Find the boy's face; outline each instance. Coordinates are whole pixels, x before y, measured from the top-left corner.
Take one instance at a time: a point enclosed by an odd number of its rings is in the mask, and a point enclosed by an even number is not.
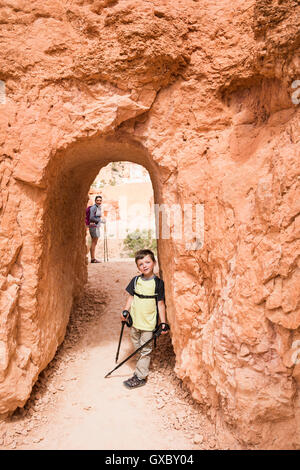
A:
[[[144,258],[137,260],[137,265],[138,269],[142,274],[147,275],[152,274],[155,264],[155,262],[151,259],[150,255],[146,255]]]

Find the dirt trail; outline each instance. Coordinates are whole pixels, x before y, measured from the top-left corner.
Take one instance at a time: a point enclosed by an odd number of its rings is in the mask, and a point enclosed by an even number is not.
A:
[[[123,308],[126,295],[124,288],[136,272],[134,261],[120,261],[89,265],[89,281],[83,298],[72,312],[65,339],[52,362],[41,374],[25,407],[16,411],[13,416],[0,424],[0,449],[105,449],[151,449],[155,450],[184,449],[211,449],[224,447],[216,438],[213,426],[174,374],[174,356],[169,336],[159,337],[158,346],[152,357],[151,372],[146,386],[133,390],[127,390],[121,382],[132,375],[135,362],[134,358],[112,374],[110,378],[105,379],[104,375],[115,366],[114,362],[120,329],[119,315]],[[119,360],[123,359],[133,351],[127,330],[124,334]]]

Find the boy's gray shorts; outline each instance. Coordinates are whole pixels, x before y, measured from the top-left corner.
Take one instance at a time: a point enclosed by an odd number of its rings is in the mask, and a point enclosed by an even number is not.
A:
[[[91,226],[93,227],[89,227],[89,231],[92,238],[99,238],[100,236],[100,227],[96,226]]]

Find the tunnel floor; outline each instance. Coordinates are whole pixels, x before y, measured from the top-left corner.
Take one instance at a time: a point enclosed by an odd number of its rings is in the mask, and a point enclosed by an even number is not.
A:
[[[126,389],[121,382],[132,375],[135,363],[134,357],[105,380],[104,375],[115,367],[115,358],[120,330],[120,316],[126,296],[125,288],[128,282],[137,273],[134,260],[89,264],[89,280],[83,297],[77,305],[73,307],[65,338],[54,359],[41,374],[25,407],[18,410],[0,426],[0,439],[2,449],[59,449],[120,449],[202,449],[227,448],[215,435],[215,428],[174,373],[175,358],[169,334],[159,338],[157,347],[152,355],[151,370],[146,386],[133,390]],[[133,351],[128,332],[124,331],[119,362]]]

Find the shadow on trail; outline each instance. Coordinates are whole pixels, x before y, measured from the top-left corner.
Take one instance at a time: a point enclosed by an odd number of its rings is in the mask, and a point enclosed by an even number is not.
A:
[[[105,293],[102,292],[92,287],[87,286],[81,299],[73,305],[68,323],[64,340],[58,348],[54,357],[43,371],[39,375],[38,379],[33,387],[30,397],[23,408],[17,408],[8,420],[11,421],[17,421],[30,417],[51,401],[49,394],[55,395],[57,391],[63,391],[63,387],[58,387],[53,384],[54,379],[61,374],[68,364],[76,360],[78,353],[85,353],[85,349],[86,345],[85,341],[89,332],[96,324],[99,325],[99,321],[107,305]]]

